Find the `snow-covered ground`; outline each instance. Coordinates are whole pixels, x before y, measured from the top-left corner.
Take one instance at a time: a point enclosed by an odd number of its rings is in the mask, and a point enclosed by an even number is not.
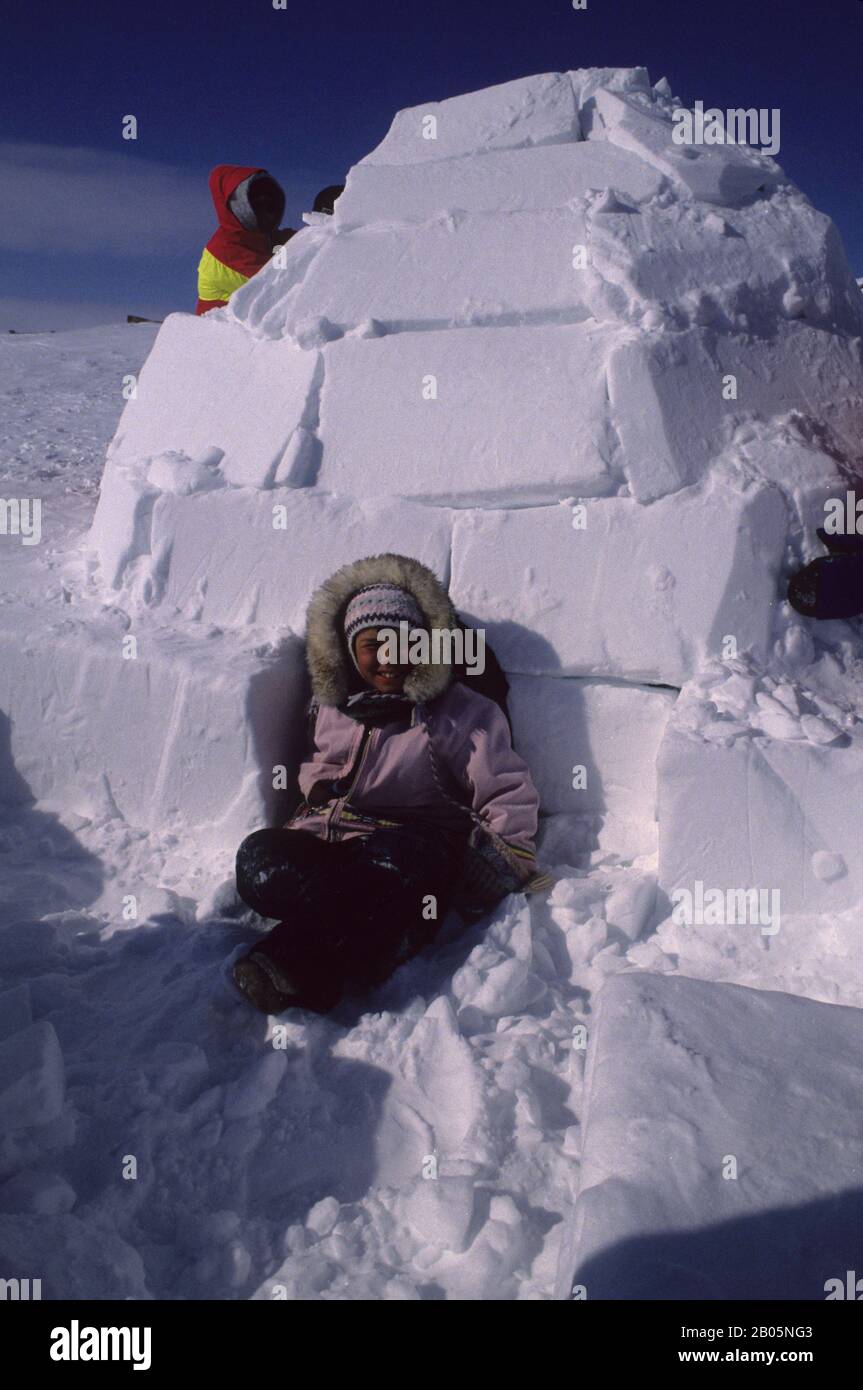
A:
[[[0,497],[43,498],[41,544],[0,535],[0,1275],[41,1278],[47,1297],[513,1299],[566,1298],[577,1261],[615,1242],[844,1191],[863,1158],[857,1128],[843,1125],[863,1014],[859,781],[863,728],[860,623],[805,624],[780,599],[785,574],[813,553],[822,500],[851,484],[863,456],[863,305],[834,229],[765,157],[734,147],[685,153],[670,144],[671,89],[632,69],[551,74],[399,114],[383,144],[352,171],[335,219],[313,222],[220,313],[147,325],[0,339],[4,401]],[[262,925],[239,913],[229,886],[239,837],[273,811],[270,769],[291,761],[304,692],[300,635],[309,593],[340,562],[384,548],[416,554],[448,581],[458,609],[484,625],[509,674],[516,741],[535,771],[544,809],[540,854],[558,878],[548,897],[513,898],[468,933],[451,917],[438,943],[365,1001],[348,1001],[330,1018],[254,1016],[227,981],[229,963]],[[775,990],[815,1004],[852,1006],[827,1033],[855,1054],[848,1066],[821,1048],[802,1092],[780,1048],[738,1076],[747,1045],[760,1051]],[[674,920],[672,895],[699,879],[723,889],[782,888],[781,926]],[[819,1155],[819,1181],[803,1192],[789,1132],[824,1075],[807,1153]],[[758,1138],[735,1208],[717,1198],[717,1158]],[[795,1107],[757,1105],[752,1098],[797,1087]],[[611,990],[597,1012],[604,980],[625,973],[644,983]],[[136,376],[157,342],[121,420],[124,378]],[[665,1182],[679,1145],[687,1156],[677,1188]],[[417,133],[433,115],[438,139]]]
[[[272,1297],[280,1284],[289,1298],[548,1297],[553,1283],[560,1218],[572,1201],[578,1115],[571,1103],[571,1068],[579,1076],[584,1054],[569,1049],[602,948],[619,955],[602,912],[610,884],[640,883],[639,874],[617,868],[569,880],[551,903],[501,909],[491,926],[462,934],[453,918],[446,947],[408,966],[366,1006],[345,1006],[335,1018],[287,1022],[280,1034],[235,997],[225,978],[225,961],[254,931],[199,909],[208,864],[178,868],[170,837],[134,830],[107,806],[89,818],[30,804],[20,784],[21,801],[0,811],[0,973],[0,1110],[7,1124],[0,1146],[0,1247],[8,1269],[39,1278],[54,1297]],[[156,333],[144,325],[1,339],[4,384],[3,495],[43,497],[43,543],[29,547],[3,537],[2,602],[36,610],[77,611],[79,598],[64,600],[122,404],[122,377],[138,372]],[[123,921],[121,887],[137,889],[138,920]],[[137,1159],[137,1178],[123,1180],[127,1154]],[[431,1158],[439,1165],[436,1185],[421,1176]],[[51,692],[45,692],[46,739],[50,737]]]

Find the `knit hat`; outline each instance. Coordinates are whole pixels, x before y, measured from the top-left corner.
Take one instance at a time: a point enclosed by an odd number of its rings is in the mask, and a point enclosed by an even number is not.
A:
[[[407,590],[391,582],[382,582],[365,586],[354,593],[349,602],[345,613],[344,630],[351,659],[357,665],[353,647],[353,640],[360,631],[370,628],[397,627],[402,619],[415,627],[425,627],[426,620],[415,598]]]
[[[314,199],[313,212],[332,215],[334,211],[334,205],[338,198],[344,191],[345,185],[330,185],[318,192]]]

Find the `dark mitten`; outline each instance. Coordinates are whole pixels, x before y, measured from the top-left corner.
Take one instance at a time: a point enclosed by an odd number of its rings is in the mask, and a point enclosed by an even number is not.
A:
[[[314,909],[320,887],[326,883],[330,846],[311,833],[281,828],[258,830],[244,840],[237,853],[236,866],[237,891],[243,900],[262,916],[278,919],[287,917],[298,905]]]

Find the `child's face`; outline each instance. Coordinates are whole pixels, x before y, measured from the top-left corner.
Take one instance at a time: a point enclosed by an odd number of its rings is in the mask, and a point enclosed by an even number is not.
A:
[[[401,665],[379,662],[378,654],[382,644],[378,639],[378,628],[369,628],[358,633],[354,640],[354,650],[359,671],[366,683],[375,690],[386,692],[401,692],[410,669],[408,665]]]

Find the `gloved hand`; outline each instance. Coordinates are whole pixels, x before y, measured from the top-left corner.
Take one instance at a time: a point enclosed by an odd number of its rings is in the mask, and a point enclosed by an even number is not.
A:
[[[332,780],[322,778],[312,785],[306,798],[307,804],[317,807],[323,806],[338,796],[338,792]]]

